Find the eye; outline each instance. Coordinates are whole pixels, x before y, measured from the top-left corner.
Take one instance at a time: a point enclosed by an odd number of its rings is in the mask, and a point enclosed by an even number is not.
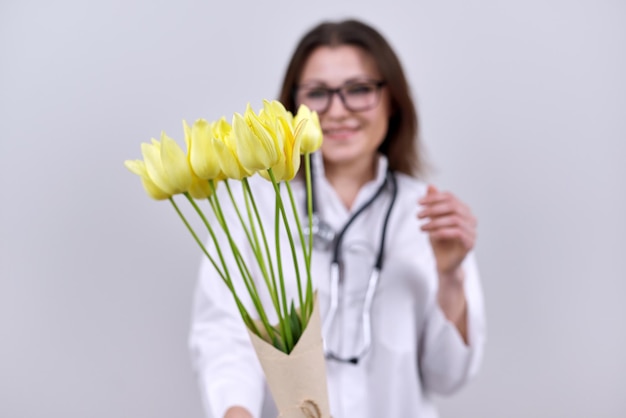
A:
[[[319,99],[323,99],[327,98],[329,93],[328,93],[327,89],[321,88],[312,88],[304,91],[304,95],[303,95],[305,99],[314,100]]]
[[[371,83],[354,83],[344,87],[344,94],[352,96],[358,96],[369,95],[375,91],[375,86]]]

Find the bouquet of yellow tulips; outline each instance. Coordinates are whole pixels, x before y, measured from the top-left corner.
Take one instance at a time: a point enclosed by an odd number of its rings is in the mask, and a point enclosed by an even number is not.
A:
[[[161,139],[141,144],[142,160],[126,160],[125,166],[139,176],[148,195],[157,200],[169,200],[195,240],[231,293],[247,329],[264,371],[273,396],[282,417],[330,417],[328,404],[320,322],[311,277],[312,234],[305,236],[297,211],[290,183],[300,169],[300,162],[304,161],[308,208],[309,231],[312,227],[310,154],[321,146],[322,134],[317,114],[302,105],[295,116],[279,102],[266,100],[258,114],[249,105],[243,114],[235,113],[230,124],[224,117],[212,123],[200,118],[190,126],[183,121],[186,154],[176,141],[162,133]],[[274,229],[284,228],[289,240],[297,285],[298,308],[286,295],[277,233],[274,254],[271,249],[249,179],[257,173],[273,185],[276,197]],[[254,278],[231,231],[232,228],[241,228],[254,255],[256,267],[267,289],[278,323],[271,325],[257,287],[261,278]],[[182,195],[199,216],[215,246],[213,254],[209,251],[174,199],[175,195]],[[228,268],[223,253],[229,249],[236,263],[238,272],[256,312],[251,313],[242,301],[243,295],[238,294],[233,273]],[[237,225],[229,225],[216,190],[221,184],[226,188],[238,220]],[[240,181],[245,203],[245,211],[239,209],[230,186],[230,181]],[[198,204],[202,200],[207,200],[217,224],[210,223]],[[221,248],[216,233],[216,229],[227,237],[229,248]],[[283,184],[288,193],[289,202],[283,202],[281,191]],[[297,254],[295,239],[301,240],[302,255]],[[289,207],[293,217],[288,217]]]

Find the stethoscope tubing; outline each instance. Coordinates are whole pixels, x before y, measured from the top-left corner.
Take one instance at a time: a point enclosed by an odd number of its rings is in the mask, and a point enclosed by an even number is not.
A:
[[[327,358],[358,365],[359,360],[368,352],[371,346],[372,325],[371,320],[371,314],[373,302],[383,265],[383,256],[388,225],[391,213],[397,197],[397,181],[392,171],[388,170],[384,181],[375,194],[354,213],[338,234],[333,235],[333,254],[330,267],[330,281],[329,285],[330,299],[329,307],[322,326],[323,346]],[[340,283],[340,270],[341,244],[346,232],[358,216],[371,206],[382,193],[390,181],[392,194],[390,203],[384,218],[381,240],[376,256],[376,260],[369,278],[362,313],[362,346],[355,356],[347,358],[343,358],[333,353],[327,346],[327,337],[335,319],[339,303]],[[317,225],[317,231],[322,231],[324,227],[323,222],[319,216],[315,200],[315,188],[313,183],[313,199],[312,206]],[[326,231],[325,240],[330,236]]]

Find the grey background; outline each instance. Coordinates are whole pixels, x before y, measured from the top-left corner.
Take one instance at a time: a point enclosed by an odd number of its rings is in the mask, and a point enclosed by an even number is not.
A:
[[[168,203],[149,200],[136,177],[123,168],[123,160],[140,157],[139,144],[164,131],[182,141],[181,119],[216,118],[275,97],[286,62],[300,34],[323,18],[357,16],[377,26],[398,50],[417,98],[425,143],[436,170],[430,180],[468,201],[480,220],[478,252],[486,295],[490,334],[482,373],[455,398],[441,400],[443,417],[626,417],[626,259],[624,255],[626,230],[626,4],[621,1],[414,1],[219,2],[195,0],[163,1],[3,1],[0,5],[0,379],[0,416],[4,418],[41,417],[201,417],[200,403],[186,348],[190,304],[200,253]]]

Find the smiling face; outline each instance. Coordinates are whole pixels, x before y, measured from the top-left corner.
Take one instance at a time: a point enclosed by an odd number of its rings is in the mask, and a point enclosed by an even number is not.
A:
[[[320,122],[324,135],[324,140],[321,150],[327,168],[348,168],[368,170],[373,174],[376,153],[387,132],[390,114],[390,102],[387,90],[383,85],[381,92],[380,99],[374,107],[361,111],[348,110],[337,94],[332,95],[328,109],[320,115]],[[298,84],[302,86],[335,89],[350,83],[371,80],[383,80],[373,58],[366,52],[355,46],[341,45],[334,47],[323,46],[315,49],[308,58],[305,64]]]

